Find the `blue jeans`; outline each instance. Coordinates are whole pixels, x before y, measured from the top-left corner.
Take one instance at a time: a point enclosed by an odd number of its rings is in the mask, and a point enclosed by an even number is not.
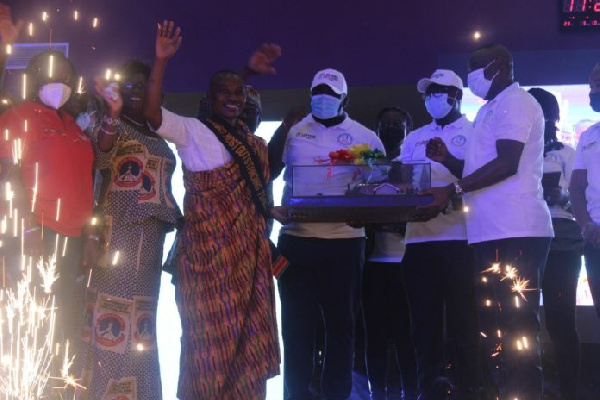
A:
[[[284,380],[285,400],[304,400],[313,398],[310,388],[314,365],[315,332],[318,318],[322,314],[325,330],[325,350],[321,389],[327,399],[345,399],[350,396],[352,385],[352,374],[356,319],[360,300],[362,267],[364,258],[364,238],[335,239],[306,238],[283,235],[279,239],[278,249],[291,262],[278,281],[281,303],[281,317],[284,352]]]
[[[479,316],[479,327],[481,338],[481,356],[485,365],[483,379],[490,394],[499,395],[501,399],[515,399],[539,400],[542,396],[542,371],[540,355],[540,344],[538,335],[540,330],[539,307],[540,280],[550,247],[551,238],[539,237],[525,237],[495,240],[474,244],[476,270],[481,271],[476,281]],[[528,281],[528,290],[520,293],[513,291],[513,280],[505,277],[506,265],[514,266],[519,277]],[[501,273],[484,272],[497,262]]]

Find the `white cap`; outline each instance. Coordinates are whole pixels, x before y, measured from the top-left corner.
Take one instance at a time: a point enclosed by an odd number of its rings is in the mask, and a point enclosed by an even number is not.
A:
[[[454,72],[452,70],[438,69],[431,76],[431,78],[424,78],[418,81],[417,86],[417,90],[421,93],[425,93],[430,84],[434,83],[443,86],[450,86],[455,87],[461,90],[463,89],[463,82],[461,78]]]
[[[319,71],[314,77],[311,86],[311,90],[317,86],[324,84],[330,87],[334,92],[338,94],[342,94],[346,95],[348,91],[346,81],[342,73],[334,69],[329,68]]]

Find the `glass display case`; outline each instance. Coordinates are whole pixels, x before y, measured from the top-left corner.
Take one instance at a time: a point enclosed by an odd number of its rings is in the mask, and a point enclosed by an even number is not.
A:
[[[397,223],[409,221],[412,217],[416,207],[429,204],[432,200],[431,196],[417,195],[420,191],[430,188],[431,174],[429,163],[408,164],[393,161],[392,163],[359,165],[349,164],[293,166],[291,173],[291,197],[288,199],[286,213],[291,220],[301,222],[346,222],[379,223]]]

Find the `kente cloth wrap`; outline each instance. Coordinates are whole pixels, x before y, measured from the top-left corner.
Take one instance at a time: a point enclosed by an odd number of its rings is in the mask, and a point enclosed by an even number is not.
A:
[[[182,320],[182,339],[181,362],[178,397],[185,400],[198,399],[261,399],[265,397],[266,380],[278,374],[280,359],[275,312],[275,302],[271,254],[266,234],[266,220],[255,208],[250,191],[237,163],[233,162],[209,171],[193,172],[184,170],[184,181],[186,192],[184,211],[185,225],[179,236],[174,260],[175,270],[176,299]],[[264,176],[268,176],[266,144],[261,139],[250,135],[245,139],[258,156]]]

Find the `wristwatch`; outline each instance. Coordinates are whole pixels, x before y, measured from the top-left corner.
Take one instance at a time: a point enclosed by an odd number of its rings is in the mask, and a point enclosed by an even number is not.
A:
[[[458,182],[459,181],[454,181],[453,183],[455,190],[455,194],[461,194],[463,193],[463,189]]]

